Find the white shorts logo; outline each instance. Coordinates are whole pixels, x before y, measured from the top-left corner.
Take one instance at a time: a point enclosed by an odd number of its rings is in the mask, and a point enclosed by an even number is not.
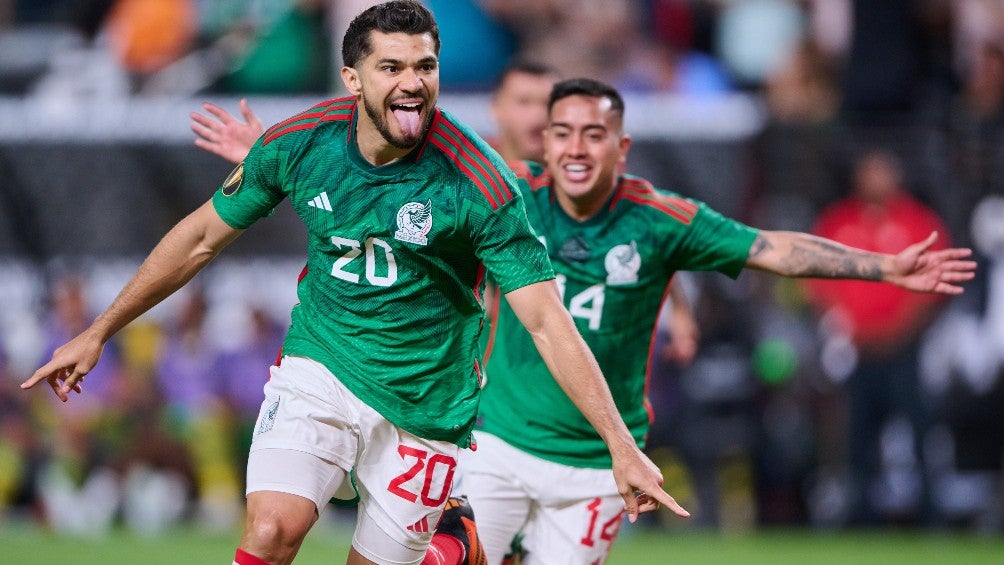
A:
[[[427,245],[428,241],[426,237],[432,227],[432,210],[431,199],[424,204],[413,202],[407,203],[399,209],[396,219],[398,228],[394,235],[395,239],[419,245]]]
[[[634,240],[629,244],[618,245],[609,250],[605,257],[605,267],[607,271],[606,283],[610,285],[637,283],[641,262],[641,258]]]
[[[273,404],[262,414],[258,428],[257,433],[260,434],[267,432],[273,428],[275,422],[280,400],[278,397]]]

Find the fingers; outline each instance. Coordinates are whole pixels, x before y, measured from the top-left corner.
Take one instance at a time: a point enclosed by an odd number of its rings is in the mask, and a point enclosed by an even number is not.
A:
[[[650,499],[654,499],[656,509],[660,504],[664,505],[677,515],[683,517],[689,517],[690,513],[685,509],[670,495],[660,488],[657,488],[641,493]]]
[[[225,125],[228,125],[236,121],[226,110],[212,103],[207,102],[202,104],[205,111],[214,116]]]
[[[33,387],[40,382],[51,378],[55,380],[57,371],[65,369],[60,363],[54,360],[51,360],[34,372],[36,373],[20,384],[20,389],[28,389]]]
[[[66,402],[69,397],[69,392],[73,391],[79,394],[83,391],[81,384],[86,373],[69,367],[61,367],[59,362],[53,360],[37,370],[29,379],[20,384],[20,389],[29,389],[45,379],[56,395],[61,401]]]
[[[193,121],[190,127],[191,131],[197,135],[197,140],[202,139],[212,141],[216,141],[218,138],[216,131],[211,125],[205,125],[199,122],[199,120],[196,116],[205,120],[205,118],[197,114],[193,114]]]
[[[246,98],[242,98],[239,102],[239,107],[242,115],[247,123],[259,131],[263,129],[262,125],[256,114],[252,111]]]

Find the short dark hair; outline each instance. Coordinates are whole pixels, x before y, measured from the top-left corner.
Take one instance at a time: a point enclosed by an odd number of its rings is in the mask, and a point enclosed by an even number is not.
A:
[[[545,64],[535,61],[520,58],[510,61],[497,78],[495,85],[494,90],[499,90],[509,76],[517,73],[540,77],[552,77],[556,79],[560,76],[553,68]]]
[[[555,103],[564,98],[577,95],[599,98],[605,98],[611,101],[611,109],[622,117],[625,109],[624,100],[616,88],[605,83],[590,78],[573,78],[558,82],[552,89],[548,102],[548,112],[550,113]]]
[[[394,33],[401,32],[411,35],[417,35],[428,33],[432,36],[437,57],[440,49],[439,29],[433,14],[419,2],[414,0],[392,0],[369,8],[353,19],[345,33],[342,44],[342,57],[344,66],[353,67],[362,59],[372,53],[372,46],[370,42],[370,32]]]

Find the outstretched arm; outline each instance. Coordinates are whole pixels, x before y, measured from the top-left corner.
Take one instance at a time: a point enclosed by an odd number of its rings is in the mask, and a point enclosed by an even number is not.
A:
[[[220,156],[235,164],[240,163],[258,138],[262,135],[264,129],[261,122],[251,109],[246,99],[240,99],[239,106],[244,122],[239,121],[222,108],[208,102],[203,104],[203,109],[217,119],[195,112],[189,114],[192,120],[191,129],[198,136],[194,143],[197,147]]]
[[[679,516],[690,516],[687,511],[662,489],[662,475],[656,466],[640,451],[618,412],[606,382],[593,355],[589,350],[560,299],[560,294],[553,280],[530,285],[506,294],[506,299],[533,338],[537,348],[551,373],[564,391],[586,417],[604,440],[612,456],[614,476],[631,521],[635,521],[638,513],[656,509],[660,503],[665,504]],[[642,493],[636,499],[636,491]]]
[[[228,244],[242,232],[231,227],[221,219],[210,201],[190,214],[169,231],[153,250],[114,301],[86,330],[66,344],[55,350],[50,361],[40,368],[28,379],[21,384],[22,389],[31,388],[43,380],[47,381],[57,396],[65,403],[71,390],[81,392],[80,383],[88,372],[96,365],[106,343],[117,331],[183,286]]]
[[[800,232],[774,231],[761,231],[750,250],[746,266],[789,277],[860,279],[864,280],[888,282],[912,291],[952,295],[962,294],[963,289],[959,284],[975,277],[976,261],[966,260],[972,253],[970,249],[954,248],[935,251],[929,250],[938,237],[934,231],[924,240],[911,245],[896,255],[870,252],[840,244],[831,240]]]

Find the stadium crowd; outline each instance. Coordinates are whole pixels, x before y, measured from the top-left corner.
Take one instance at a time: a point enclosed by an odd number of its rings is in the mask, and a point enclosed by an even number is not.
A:
[[[695,361],[682,366],[662,354],[673,337],[660,330],[651,366],[650,395],[655,415],[648,451],[663,468],[667,487],[695,516],[688,524],[664,515],[645,517],[652,527],[741,528],[780,524],[828,528],[903,525],[1001,533],[1004,522],[1004,229],[1004,6],[992,0],[531,0],[427,1],[443,30],[443,91],[473,93],[490,91],[509,59],[537,60],[565,76],[594,76],[630,93],[660,93],[696,100],[742,92],[763,102],[766,125],[744,144],[741,182],[719,195],[699,193],[687,176],[715,176],[711,170],[678,171],[678,192],[714,203],[737,218],[766,228],[810,231],[862,247],[897,249],[934,225],[951,244],[975,248],[981,268],[962,298],[918,302],[866,286],[811,285],[746,273],[736,283],[718,275],[681,275],[701,329]],[[151,534],[186,520],[227,532],[240,523],[245,457],[268,368],[279,349],[294,295],[297,262],[262,258],[252,267],[226,262],[204,274],[202,285],[164,304],[116,339],[86,382],[87,394],[66,405],[18,390],[16,384],[107,304],[131,266],[115,256],[93,262],[7,249],[0,267],[0,513],[76,534],[96,534],[118,523]],[[213,94],[316,94],[319,100],[338,89],[336,43],[349,17],[373,2],[140,0],[0,2],[0,92],[16,96],[207,96]],[[247,280],[264,271],[276,281]]]

